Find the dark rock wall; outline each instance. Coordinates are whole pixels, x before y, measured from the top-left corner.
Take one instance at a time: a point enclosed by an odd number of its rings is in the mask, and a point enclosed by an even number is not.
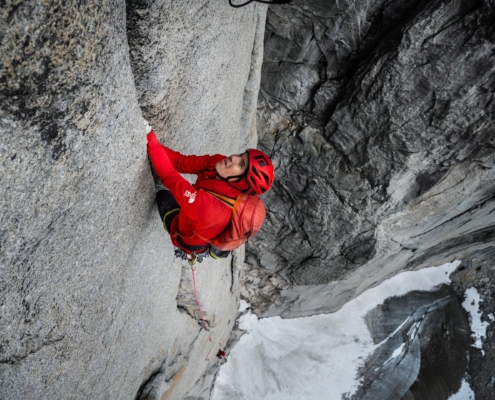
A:
[[[269,9],[265,39],[265,57],[258,111],[260,147],[273,155],[277,166],[275,188],[265,197],[269,212],[264,228],[248,247],[248,262],[279,276],[288,284],[303,285],[321,284],[342,279],[374,257],[383,244],[377,242],[376,227],[387,217],[404,209],[427,192],[454,166],[467,160],[482,162],[494,152],[495,137],[493,96],[495,85],[495,7],[493,1],[476,1],[326,2],[308,0]]]
[[[382,304],[369,312],[365,318],[375,345],[381,344],[366,361],[359,373],[364,378],[358,391],[353,395],[351,399],[396,399],[411,400],[416,399],[447,400],[460,389],[460,384],[466,370],[468,362],[466,355],[470,347],[470,330],[468,318],[453,290],[449,286],[443,285],[438,290],[430,292],[411,292],[401,297],[388,299]]]
[[[379,399],[447,398],[458,390],[463,376],[468,380],[477,398],[492,399],[494,384],[489,376],[495,367],[493,352],[493,296],[492,287],[495,249],[495,67],[495,4],[492,0],[331,2],[304,0],[289,5],[269,8],[265,38],[265,52],[258,109],[259,147],[272,155],[276,168],[275,187],[265,196],[268,212],[263,230],[247,245],[248,268],[242,292],[258,315],[295,317],[335,311],[349,300],[401,271],[439,265],[460,258],[461,268],[452,275],[454,290],[427,296],[449,299],[429,315],[418,309],[418,320],[427,315],[419,340],[410,343],[405,358],[377,370],[396,347],[372,355],[361,372],[364,379],[354,398]],[[484,343],[485,355],[470,345],[466,316],[460,305],[465,289],[474,286],[481,293],[484,320],[489,323]],[[389,333],[398,326],[388,311],[369,316],[371,331],[384,329]],[[408,299],[391,300],[404,313],[417,303],[412,293]],[[399,344],[409,331],[405,330],[389,343]]]

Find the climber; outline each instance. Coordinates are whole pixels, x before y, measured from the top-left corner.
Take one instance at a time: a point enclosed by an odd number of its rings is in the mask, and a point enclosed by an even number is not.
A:
[[[220,360],[225,359],[226,359],[226,355],[225,351],[224,351],[220,349],[219,349],[216,355],[216,357],[220,359]]]
[[[225,202],[207,192],[213,192],[228,199],[236,199],[241,193],[262,194],[269,190],[274,180],[274,169],[270,158],[262,151],[255,149],[249,149],[245,153],[228,157],[223,155],[185,156],[160,144],[149,124],[145,121],[148,154],[154,170],[166,189],[158,190],[156,197],[159,213],[165,228],[170,235],[173,245],[177,247],[176,256],[185,259],[192,254],[200,259],[208,254],[214,258],[226,258],[230,252],[217,250],[204,240],[210,239],[221,233],[231,220],[232,208]],[[182,173],[199,175],[193,186],[180,175]]]

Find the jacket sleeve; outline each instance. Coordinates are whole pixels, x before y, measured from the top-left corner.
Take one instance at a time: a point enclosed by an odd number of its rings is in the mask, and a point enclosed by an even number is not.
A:
[[[216,163],[226,157],[220,154],[199,156],[191,155],[184,155],[178,152],[172,150],[163,145],[159,144],[163,148],[175,170],[180,173],[193,174],[199,175],[209,170],[214,169]],[[153,130],[150,134],[154,134]]]
[[[203,215],[205,207],[203,203],[209,201],[208,194],[200,190],[196,190],[187,180],[183,178],[180,174],[174,167],[168,155],[166,148],[159,143],[153,131],[151,131],[147,137],[148,142],[147,149],[150,158],[154,168],[164,186],[169,189],[181,208],[192,221],[199,221]],[[193,170],[188,169],[188,172]]]

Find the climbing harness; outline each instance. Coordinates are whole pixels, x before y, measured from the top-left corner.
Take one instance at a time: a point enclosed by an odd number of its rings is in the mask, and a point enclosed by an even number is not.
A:
[[[190,254],[179,248],[176,248],[174,252],[175,256],[175,257],[179,258],[183,260],[187,260],[190,265],[194,265],[197,261],[197,263],[201,263],[204,259],[210,255],[209,251],[208,249],[198,254]]]
[[[291,2],[293,0],[274,0],[270,1],[260,0],[249,0],[246,2],[241,4],[237,4],[237,5],[232,3],[232,0],[229,0],[229,3],[231,7],[238,8],[245,6],[253,2],[256,2],[264,4],[286,4]]]

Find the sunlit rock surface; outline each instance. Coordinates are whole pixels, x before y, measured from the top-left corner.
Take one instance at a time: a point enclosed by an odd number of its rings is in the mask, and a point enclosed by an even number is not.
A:
[[[98,399],[159,398],[180,399],[209,391],[216,364],[214,355],[228,340],[237,309],[239,273],[242,260],[206,261],[196,269],[199,296],[211,329],[211,342],[196,320],[177,308],[177,293],[194,302],[189,268],[173,258],[173,249],[161,225],[154,203],[154,188],[148,165],[142,115],[150,119],[161,141],[186,153],[238,152],[255,135],[253,122],[261,61],[265,6],[250,7],[241,13],[221,1],[173,2],[114,1],[48,2],[43,1],[0,2],[0,227],[0,399]]]

